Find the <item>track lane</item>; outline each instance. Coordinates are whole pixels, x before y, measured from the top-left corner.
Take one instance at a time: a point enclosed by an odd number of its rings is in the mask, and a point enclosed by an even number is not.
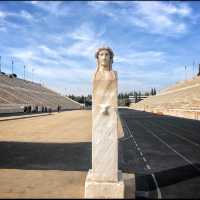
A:
[[[180,157],[188,163],[186,164],[190,164],[191,165],[200,172],[200,168],[196,167],[193,163],[196,163],[197,159],[196,160],[192,160],[190,155],[186,157],[182,152],[180,154],[181,148],[179,149],[180,151],[178,151],[177,149],[177,145],[179,141],[177,141],[177,139],[173,137],[173,138],[170,139],[172,140],[166,141],[168,139],[169,135],[165,134],[166,135],[162,134],[157,134],[159,133],[152,130],[152,129],[147,126],[145,126],[145,128],[146,132],[151,134],[165,145],[176,154]],[[188,149],[190,148],[190,147],[184,144],[184,148],[181,149]],[[200,152],[198,151],[197,152],[198,159],[200,154]],[[138,120],[137,123],[140,123]],[[190,158],[190,159],[188,158],[189,156]],[[173,144],[172,142],[173,140]],[[183,145],[182,143],[181,145]],[[176,150],[175,148],[176,146]],[[192,153],[194,153],[193,151]]]
[[[156,119],[163,119],[163,115],[162,117],[149,113],[131,110],[129,109],[120,110],[120,114],[121,118],[127,121],[127,124],[142,154],[140,152],[140,157],[144,157],[143,161],[148,163],[149,172],[142,172],[148,174],[154,173],[156,178],[158,182],[158,187],[160,188],[163,198],[200,198],[200,174],[198,170],[199,166],[200,157],[194,148],[195,146],[183,139],[174,135],[170,135],[169,133],[163,133],[163,129],[159,129],[156,125]],[[190,119],[186,126],[192,129],[194,125],[198,128],[196,121],[189,127]],[[151,185],[148,188],[152,191],[156,187]],[[154,132],[155,136],[149,133],[149,129]],[[183,152],[185,152],[184,156],[180,156]],[[165,128],[169,128],[166,123]],[[195,137],[200,137],[197,133]],[[174,145],[171,148],[171,142]],[[167,144],[165,141],[167,136]],[[192,156],[192,160],[188,155]],[[180,134],[180,130],[179,133],[175,132],[176,134]],[[176,150],[177,145],[179,149]],[[179,154],[178,150],[182,152]],[[158,139],[159,136],[162,139]],[[174,120],[170,122],[173,123]],[[140,124],[137,123],[138,120]],[[182,150],[184,148],[187,150]]]
[[[175,136],[177,135],[169,134],[169,132],[168,132],[156,127],[152,122],[148,122],[146,119],[142,124],[141,126],[145,127],[146,130],[148,132],[151,134],[153,133],[154,135],[158,137],[164,141],[177,151],[186,157],[190,160],[191,160],[191,163],[195,163],[199,161],[200,155],[200,148],[197,146],[188,142],[189,141],[182,140],[182,138]],[[136,122],[138,123],[142,123],[137,120]],[[145,123],[145,126],[144,125]]]
[[[166,128],[170,130],[171,131],[175,132],[181,136],[185,137],[190,140],[193,141],[194,141],[200,145],[200,137],[198,137],[200,134],[200,127],[196,129],[193,128],[187,125],[188,126],[184,126],[184,127],[179,124],[178,125],[175,119],[173,123],[172,121],[170,122],[166,119],[168,118],[164,119],[166,118],[161,119],[163,118],[155,118],[151,121],[154,122],[155,122],[155,123],[160,125],[164,128]]]
[[[169,116],[163,116],[164,121],[168,123],[168,124],[172,124],[173,127],[174,125],[174,127],[182,129],[184,131],[186,131],[190,133],[199,133],[200,128],[200,124],[198,120],[194,120],[190,119],[181,118]],[[158,119],[163,119],[159,117]]]
[[[125,120],[122,122],[125,127],[126,127],[127,133],[128,133],[130,137],[129,137],[133,142],[132,144],[135,146],[140,155],[140,159],[141,158],[143,159],[145,168],[143,168],[147,171],[152,169],[151,168],[146,158],[145,158],[143,153],[137,143],[134,137],[127,124],[126,120]],[[160,199],[162,198],[162,195],[155,176],[154,173],[151,173],[151,175],[155,184],[155,188],[157,192],[157,198]],[[149,197],[151,196],[155,198],[155,193],[153,192],[150,193],[152,194],[148,194],[148,192],[146,192],[146,197],[149,196]],[[136,197],[138,192],[139,193],[141,194],[145,192],[143,191],[144,192],[140,191],[136,191]]]

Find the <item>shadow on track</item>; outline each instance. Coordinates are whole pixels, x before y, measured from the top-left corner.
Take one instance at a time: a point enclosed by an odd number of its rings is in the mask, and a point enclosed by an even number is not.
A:
[[[0,168],[13,169],[37,170],[52,170],[83,171],[87,171],[91,166],[91,143],[36,143],[14,142],[0,142]]]
[[[200,171],[195,168],[199,168],[200,170],[200,164],[197,163],[193,165],[196,167],[194,167],[190,165],[181,166],[179,167],[167,170],[154,173],[155,176],[159,184],[160,189],[161,188],[167,186],[168,186],[181,182],[195,178],[199,177],[200,175]],[[155,185],[151,176],[151,174],[141,175],[143,174],[136,174],[136,181],[138,185],[138,189],[146,191],[151,191],[156,189]],[[148,186],[147,184],[148,182]],[[146,185],[146,189],[145,187]]]
[[[55,170],[78,171],[88,171],[91,167],[91,143],[61,143],[35,143],[13,142],[0,142],[0,169],[14,169],[37,170]],[[187,165],[176,168],[154,173],[156,178],[159,183],[159,187],[170,185],[200,176],[200,172],[191,165]],[[143,175],[141,174],[136,174],[136,179],[138,184],[145,181],[149,183],[148,190],[154,190],[156,186],[152,183],[152,179],[150,174]],[[119,168],[124,172],[134,173],[133,169],[129,166],[125,164],[121,164],[121,161],[119,161]],[[200,168],[200,164],[195,164],[197,168]],[[124,154],[127,154],[126,149]]]

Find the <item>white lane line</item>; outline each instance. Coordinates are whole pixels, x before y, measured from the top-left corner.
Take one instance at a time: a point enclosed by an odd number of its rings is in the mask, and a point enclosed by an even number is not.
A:
[[[128,138],[130,138],[130,141],[134,146],[133,142],[134,142],[136,147],[137,147],[136,142],[133,135],[131,133],[130,129],[128,128],[128,124],[127,126],[126,120],[121,120],[123,128],[124,126],[127,134],[128,134]],[[132,139],[132,140],[131,141],[131,139]]]
[[[158,194],[158,199],[162,199],[162,197],[160,189],[158,185],[158,183],[154,175],[155,174],[151,174],[153,178],[154,182],[156,186],[157,196]],[[131,135],[132,135],[130,130],[125,120],[124,123],[126,125],[127,129]],[[143,159],[146,163],[148,161],[143,157]],[[132,140],[134,137],[133,135],[133,137]]]
[[[147,164],[146,165],[147,169],[149,169],[150,171],[151,167]]]
[[[198,147],[200,147],[200,144],[197,143],[183,136],[178,135],[174,133],[172,133],[168,130],[163,128],[157,124],[150,122],[148,122],[156,126],[161,128],[163,130],[169,133],[169,134],[177,136],[178,138],[182,138],[181,139],[186,141]]]
[[[162,197],[160,189],[158,185],[158,183],[156,179],[154,174],[151,174],[155,183],[158,197],[158,199],[162,199]]]
[[[130,130],[127,124],[126,120],[124,121],[127,129],[130,135],[132,135]]]
[[[131,134],[130,136],[122,138],[121,140],[124,141],[133,137]]]
[[[126,126],[121,125],[125,128],[126,131],[127,129],[128,136],[121,139],[123,141],[125,141],[131,138],[133,138],[132,134],[130,134],[130,133],[125,123],[124,123],[125,125]],[[125,120],[123,121],[125,122]]]
[[[144,156],[143,158],[144,162],[147,162],[146,158]]]
[[[200,171],[200,169],[193,164],[194,163],[185,157],[185,156],[178,152],[172,147],[163,140],[158,136],[154,134],[151,130],[146,128],[146,127],[143,126],[143,127],[146,131],[147,132],[148,132],[158,139],[158,140],[164,144],[171,150],[178,155],[184,160],[191,165],[198,171]],[[138,123],[141,127],[140,122],[137,121],[136,123]]]
[[[143,153],[141,151],[140,153],[141,157],[143,157]]]
[[[128,130],[129,137],[130,136],[132,136],[133,137],[131,133],[130,134],[130,130],[127,125],[126,120],[123,120],[124,124],[125,124],[126,130]]]

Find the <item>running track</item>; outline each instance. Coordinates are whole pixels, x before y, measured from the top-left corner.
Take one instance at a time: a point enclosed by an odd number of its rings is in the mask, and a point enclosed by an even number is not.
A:
[[[128,172],[132,172],[136,174],[136,198],[196,198],[200,199],[200,122],[198,121],[186,119],[167,116],[161,116],[150,113],[123,108],[125,109],[119,109],[120,116],[125,134],[124,138],[121,139],[120,143],[123,147],[123,161],[121,161],[119,165],[121,169]]]

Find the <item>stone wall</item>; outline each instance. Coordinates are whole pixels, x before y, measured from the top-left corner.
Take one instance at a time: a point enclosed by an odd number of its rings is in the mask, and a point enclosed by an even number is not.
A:
[[[168,108],[170,109],[163,108],[165,109],[159,108],[134,108],[132,109],[139,110],[149,112],[150,112],[161,115],[166,115],[178,117],[185,118],[189,119],[200,120],[200,110],[184,109],[172,109]]]

